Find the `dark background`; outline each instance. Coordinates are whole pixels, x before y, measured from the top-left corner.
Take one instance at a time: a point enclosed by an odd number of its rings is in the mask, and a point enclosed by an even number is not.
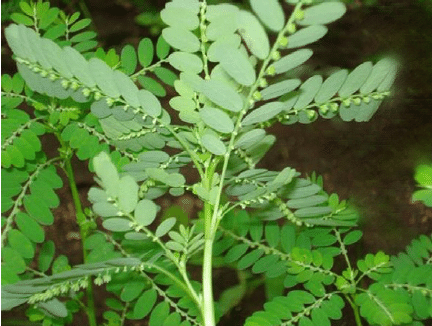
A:
[[[259,166],[278,171],[288,165],[305,174],[315,171],[324,178],[324,188],[328,193],[337,192],[342,199],[348,199],[361,212],[361,228],[364,232],[363,240],[351,251],[354,260],[368,252],[384,251],[389,254],[395,254],[403,249],[416,235],[432,233],[432,209],[410,201],[415,188],[414,171],[416,165],[432,161],[432,6],[429,0],[379,0],[366,2],[368,1],[350,1],[346,15],[336,22],[329,25],[329,33],[312,47],[314,55],[308,62],[308,69],[312,73],[321,73],[326,67],[340,67],[352,69],[364,61],[370,60],[374,62],[387,55],[391,55],[399,59],[400,67],[391,98],[385,101],[371,121],[365,123],[345,122],[321,119],[309,125],[273,126],[268,132],[276,135],[278,141]],[[107,50],[112,47],[119,51],[127,42],[136,46],[142,37],[154,37],[161,27],[158,23],[152,23],[150,29],[135,22],[136,17],[144,11],[158,12],[164,5],[165,1],[94,0],[90,1],[51,1],[52,5],[57,5],[69,13],[83,9],[92,18],[102,46]],[[66,239],[65,235],[72,231],[78,231],[75,221],[73,205],[67,185],[60,192],[62,203],[55,213],[60,217],[47,233],[49,238],[55,240],[58,254],[66,254],[70,259],[72,265],[81,263],[82,255],[79,241]],[[241,325],[244,319],[254,311],[261,308],[265,299],[263,288],[258,288],[225,318],[220,325],[232,326]],[[85,164],[75,161],[77,177],[83,200],[93,179]],[[220,287],[235,283],[235,274],[224,270],[215,273],[215,282]],[[3,41],[2,48],[2,73],[15,71],[14,64],[10,58],[10,52]],[[166,205],[179,204],[190,212],[196,211],[197,203],[187,197],[175,202],[167,198]],[[353,325],[354,321],[348,310],[347,315],[334,325]],[[56,145],[47,140],[44,145],[48,148]],[[3,22],[2,29],[8,23]]]

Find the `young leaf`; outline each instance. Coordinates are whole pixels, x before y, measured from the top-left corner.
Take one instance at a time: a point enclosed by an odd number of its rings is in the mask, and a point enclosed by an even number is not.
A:
[[[219,132],[226,133],[231,133],[234,129],[234,125],[230,117],[226,113],[219,109],[210,107],[204,107],[199,113],[201,118],[205,124]]]
[[[161,237],[168,233],[170,231],[177,221],[175,217],[170,217],[162,222],[157,228],[155,232],[156,237]]]
[[[260,19],[267,27],[273,31],[278,32],[284,27],[285,21],[284,13],[281,5],[278,0],[251,0],[250,2],[253,10]]]
[[[238,32],[239,32],[251,53],[263,61],[269,54],[270,50],[270,46],[267,34],[262,26],[256,17],[252,14],[246,11],[241,10],[237,16]]]

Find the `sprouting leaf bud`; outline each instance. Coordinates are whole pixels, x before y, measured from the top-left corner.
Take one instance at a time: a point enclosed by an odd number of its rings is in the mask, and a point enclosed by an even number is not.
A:
[[[42,70],[41,69],[40,74],[42,77],[45,77],[49,74],[48,73],[46,70]]]
[[[377,100],[381,100],[385,97],[384,96],[383,94],[373,94],[372,97],[373,99]]]
[[[330,109],[332,112],[336,112],[338,110],[338,106],[339,107],[337,103],[333,102],[334,103],[330,103]]]
[[[279,51],[276,51],[272,52],[272,58],[274,61],[278,61],[281,57],[281,55]]]
[[[282,47],[286,47],[288,44],[288,38],[284,36],[280,38],[279,41],[279,45]]]
[[[362,98],[363,102],[368,103],[370,102],[370,97],[366,96],[365,96]]]
[[[88,97],[89,96],[91,92],[90,89],[86,88],[85,87],[82,91],[83,95],[86,97]]]
[[[256,100],[260,100],[262,99],[262,95],[261,94],[259,91],[255,91],[253,94],[253,98]]]
[[[51,81],[53,81],[57,80],[58,77],[54,74],[51,73],[48,77]]]
[[[361,103],[361,99],[359,98],[355,98],[354,97],[353,102],[355,105],[360,105]]]
[[[342,102],[345,107],[349,107],[351,103],[350,99],[346,99],[342,101]]]
[[[75,81],[74,80],[71,84],[71,88],[74,90],[77,90],[79,88],[79,84]]]
[[[268,86],[267,80],[265,78],[261,78],[259,81],[259,86],[262,88],[264,88]]]
[[[329,110],[329,109],[328,105],[324,104],[325,105],[321,105],[319,108],[319,109],[322,114],[326,114]]]
[[[295,33],[297,29],[295,24],[293,23],[289,23],[291,24],[288,24],[287,28],[287,32],[291,34]]]
[[[304,17],[304,11],[302,10],[298,10],[295,12],[295,16],[296,20],[302,20]]]
[[[114,104],[115,100],[113,98],[107,97],[106,100],[107,105],[110,107]]]
[[[275,67],[272,65],[268,67],[267,70],[267,74],[271,76],[275,75]]]
[[[101,99],[102,95],[100,92],[96,91],[94,94],[94,98],[97,102],[97,100]]]
[[[62,80],[61,82],[61,86],[65,89],[67,89],[69,86],[69,81],[65,80]]]
[[[306,110],[306,114],[307,114],[309,120],[313,120],[315,118],[316,114],[317,113],[313,110]]]

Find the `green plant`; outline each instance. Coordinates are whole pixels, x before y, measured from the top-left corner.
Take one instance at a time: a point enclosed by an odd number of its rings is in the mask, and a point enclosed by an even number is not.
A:
[[[303,82],[290,76],[291,72],[311,57],[312,51],[303,47],[322,38],[328,30],[324,25],[339,19],[346,12],[343,3],[289,0],[290,14],[287,20],[280,3],[275,0],[250,0],[253,13],[228,4],[210,5],[198,0],[174,0],[167,4],[160,17],[168,25],[154,46],[150,39],[141,40],[137,49],[127,44],[118,56],[114,51],[94,50],[93,33],[85,30],[90,21],[67,15],[46,3],[21,3],[20,25],[12,24],[5,29],[6,39],[14,54],[19,74],[2,76],[2,283],[2,310],[10,310],[27,303],[31,306],[25,311],[30,321],[38,321],[44,325],[64,325],[72,322],[74,314],[82,308],[86,313],[89,325],[97,325],[93,285],[105,285],[111,296],[106,299],[105,325],[122,325],[128,320],[146,319],[149,325],[215,325],[244,295],[246,286],[264,282],[269,297],[262,311],[256,312],[245,321],[245,325],[330,325],[330,320],[340,319],[346,302],[353,308],[356,325],[362,325],[362,317],[371,325],[423,325],[421,321],[432,317],[432,238],[422,235],[407,247],[407,252],[391,258],[384,253],[370,254],[353,264],[348,256],[346,247],[360,240],[362,232],[356,229],[357,213],[336,195],[324,192],[322,178],[314,174],[305,178],[289,166],[278,172],[256,167],[276,139],[263,129],[273,124],[311,123],[319,117],[361,122],[369,120],[389,91],[396,72],[395,63],[389,59],[361,64],[351,72],[340,70],[324,79],[317,75]],[[83,250],[84,264],[71,267],[66,256],[56,256],[54,241],[45,241],[44,226],[54,224],[52,209],[60,204],[54,189],[62,188],[61,170],[66,175],[72,194]],[[162,217],[157,199],[165,195],[181,196],[186,192],[193,193],[204,205],[197,218]],[[88,161],[99,185],[91,188],[88,195],[92,208],[82,208],[71,163],[72,155]],[[219,303],[213,297],[212,270],[216,265],[237,269],[240,283],[222,293]],[[46,134],[54,134],[59,144],[57,156],[48,157],[42,149],[40,138]],[[177,112],[181,125],[172,123],[173,111],[158,101],[167,95],[166,87],[175,89],[176,94],[169,99],[169,106]],[[31,109],[31,115],[19,107],[24,101]],[[276,37],[272,46],[264,26]],[[202,278],[195,277],[197,268],[202,270]]]

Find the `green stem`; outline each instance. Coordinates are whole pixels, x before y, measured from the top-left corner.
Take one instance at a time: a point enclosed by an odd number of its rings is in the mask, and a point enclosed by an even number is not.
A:
[[[203,274],[202,278],[203,286],[203,303],[201,307],[204,322],[204,326],[215,326],[214,307],[212,280],[212,253],[213,239],[209,237],[205,239],[204,251],[203,264]]]
[[[357,326],[362,326],[362,322],[361,319],[359,312],[358,306],[356,305],[350,297],[349,295],[345,294],[345,297],[347,301],[348,301],[351,306],[353,310],[356,323]]]
[[[73,199],[76,215],[77,222],[79,226],[80,230],[81,240],[83,244],[88,234],[89,224],[83,211],[83,210],[74,176],[74,172],[72,166],[70,156],[65,158],[65,171],[67,175],[71,192]],[[89,285],[86,290],[87,294],[87,305],[85,309],[88,317],[89,325],[92,326],[97,326],[94,301],[93,286],[92,282],[89,282]],[[83,258],[84,262],[87,262],[87,253],[83,245]]]

